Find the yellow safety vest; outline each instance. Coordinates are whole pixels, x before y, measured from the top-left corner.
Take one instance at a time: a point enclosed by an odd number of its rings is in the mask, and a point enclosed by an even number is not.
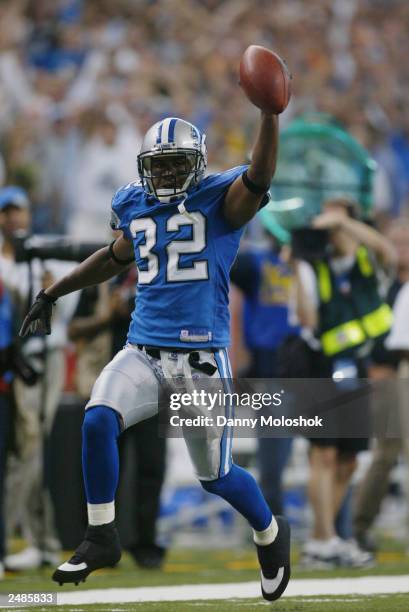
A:
[[[388,304],[382,302],[378,295],[377,305],[357,317],[343,322],[322,332],[320,338],[323,351],[327,356],[333,356],[344,351],[357,347],[370,338],[376,338],[386,333],[390,330],[392,322],[392,311]],[[318,261],[316,265],[319,292],[321,303],[330,308],[332,302],[335,298],[329,265],[324,261]],[[357,249],[357,263],[360,274],[363,279],[373,278],[376,283],[375,273],[366,248],[362,246]],[[357,296],[352,296],[345,304],[351,306],[352,300],[356,301]],[[353,294],[354,287],[351,288]]]

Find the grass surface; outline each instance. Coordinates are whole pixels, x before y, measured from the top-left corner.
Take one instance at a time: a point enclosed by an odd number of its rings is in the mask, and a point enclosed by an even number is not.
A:
[[[120,564],[114,569],[100,570],[94,573],[79,588],[72,585],[61,587],[50,580],[53,568],[29,571],[19,574],[7,573],[5,580],[0,583],[0,593],[63,592],[76,592],[80,589],[93,589],[211,583],[242,582],[258,580],[259,572],[254,550],[198,550],[174,550],[170,552],[163,570],[142,570],[137,568],[129,555],[124,554]],[[388,595],[386,596],[366,597],[362,596],[342,597],[287,598],[274,604],[274,612],[325,610],[327,612],[342,610],[353,612],[362,610],[375,612],[383,610],[397,612],[409,610],[409,595]],[[202,611],[258,610],[271,604],[256,599],[239,600],[148,603],[117,604],[69,606],[59,606],[57,610],[82,610],[87,611],[100,610],[113,611],[132,610],[182,612],[186,610]],[[328,571],[312,571],[296,569],[297,554],[294,557],[293,578],[314,578],[353,577],[373,575],[390,575],[409,574],[409,560],[399,543],[390,542],[383,545],[383,550],[378,556],[378,564],[374,568],[363,570],[340,569]],[[38,606],[20,608],[26,610],[42,609],[49,611],[52,607]],[[67,553],[63,558],[68,558]]]
[[[100,570],[91,574],[85,583],[81,583],[81,589],[115,588],[206,583],[242,582],[258,580],[259,567],[253,549],[237,550],[174,550],[170,552],[163,570],[142,570],[137,567],[129,555],[125,554],[117,568]],[[355,576],[409,574],[409,557],[397,546],[394,550],[389,545],[389,550],[381,552],[378,556],[378,564],[373,568],[362,570],[345,568],[327,571],[312,571],[296,568],[297,555],[294,555],[294,568],[292,574],[293,578],[326,578]],[[59,591],[75,591],[80,587],[70,586],[61,587],[51,581],[52,567],[39,570],[27,571],[23,573],[7,573],[6,578],[0,585],[0,592]],[[69,558],[67,553],[61,558]]]
[[[179,602],[114,604],[110,608],[108,604],[72,606],[58,606],[58,611],[92,612],[96,611],[115,612],[143,611],[152,612],[234,612],[243,610],[244,612],[268,610],[274,610],[274,612],[407,612],[409,608],[409,596],[404,594],[381,596],[321,597],[289,598],[280,600],[271,604],[262,600],[251,599],[215,600],[207,602],[199,601]],[[25,607],[12,610],[28,611],[32,610],[50,612],[51,607]]]

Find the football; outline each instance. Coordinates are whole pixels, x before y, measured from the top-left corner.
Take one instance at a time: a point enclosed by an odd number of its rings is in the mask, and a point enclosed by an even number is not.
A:
[[[255,45],[251,45],[245,51],[241,59],[239,73],[241,86],[249,100],[256,106],[265,112],[279,114],[283,112],[287,106],[291,95],[291,75],[284,61],[274,52],[264,47]]]

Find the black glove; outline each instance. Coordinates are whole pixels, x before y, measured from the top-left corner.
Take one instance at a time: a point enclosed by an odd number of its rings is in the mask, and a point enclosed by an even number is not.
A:
[[[24,337],[29,334],[39,331],[44,331],[47,335],[51,334],[51,323],[52,307],[56,302],[57,298],[47,295],[43,289],[38,294],[34,302],[24,320],[19,333],[19,337]]]

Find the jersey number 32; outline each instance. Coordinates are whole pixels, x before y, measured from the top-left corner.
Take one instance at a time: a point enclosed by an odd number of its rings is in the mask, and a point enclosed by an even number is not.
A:
[[[194,223],[179,213],[172,216],[167,220],[166,231],[171,232],[179,231],[180,227],[188,225],[192,227],[192,238],[188,240],[171,240],[166,247],[167,258],[166,271],[166,282],[180,282],[204,280],[208,280],[208,262],[204,260],[196,260],[188,267],[180,267],[180,255],[188,255],[199,254],[206,248],[206,218],[201,212],[197,211],[189,214],[195,219]],[[157,223],[151,218],[147,217],[132,220],[130,227],[131,234],[135,239],[138,233],[144,233],[145,243],[139,245],[140,257],[148,262],[145,270],[138,270],[138,284],[150,284],[159,273],[159,256],[152,251],[157,243]]]

